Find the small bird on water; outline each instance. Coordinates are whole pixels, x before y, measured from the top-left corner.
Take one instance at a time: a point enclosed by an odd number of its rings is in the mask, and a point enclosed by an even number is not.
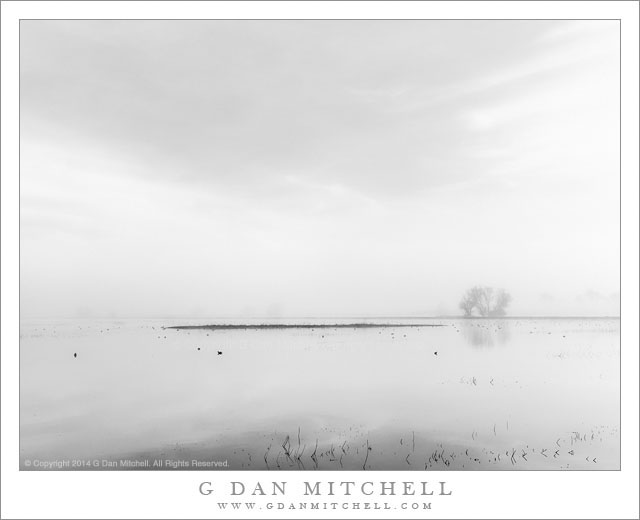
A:
[[[437,350],[436,352],[435,350],[434,355],[436,355],[437,357],[438,354]]]
[[[219,350],[217,352],[218,355],[222,355],[223,352]]]

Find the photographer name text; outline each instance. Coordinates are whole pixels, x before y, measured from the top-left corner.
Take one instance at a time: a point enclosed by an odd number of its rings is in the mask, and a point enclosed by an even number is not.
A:
[[[350,481],[317,481],[313,482],[305,481],[302,485],[302,489],[293,490],[296,495],[302,494],[306,496],[408,496],[449,496],[453,493],[448,487],[446,481],[431,482],[427,481],[366,481],[362,482]],[[288,482],[284,481],[263,483],[259,482],[249,483],[241,481],[231,481],[222,492],[231,496],[286,496],[288,492]],[[199,484],[199,493],[206,496],[214,495],[215,491],[212,482],[206,481]]]

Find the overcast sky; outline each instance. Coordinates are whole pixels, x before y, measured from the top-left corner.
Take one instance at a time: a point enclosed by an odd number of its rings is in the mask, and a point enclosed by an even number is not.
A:
[[[619,22],[593,21],[22,21],[21,26],[21,310],[24,316],[357,316],[458,314],[457,304],[464,290],[475,283],[503,287],[513,295],[511,314],[612,315],[619,313]]]

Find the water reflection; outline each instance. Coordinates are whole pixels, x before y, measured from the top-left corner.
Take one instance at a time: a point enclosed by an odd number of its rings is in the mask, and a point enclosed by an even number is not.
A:
[[[508,320],[470,319],[465,319],[460,322],[459,326],[465,340],[473,346],[481,348],[494,346],[506,343],[510,337],[510,325]]]
[[[483,319],[414,320],[443,327],[423,327],[184,330],[166,328],[186,321],[132,320],[119,324],[106,320],[20,323],[21,455],[25,460],[228,460],[230,469],[317,469],[321,470],[496,469],[619,469],[619,321],[591,319]],[[308,321],[304,323],[325,324],[338,322]],[[363,395],[373,406],[363,406]]]

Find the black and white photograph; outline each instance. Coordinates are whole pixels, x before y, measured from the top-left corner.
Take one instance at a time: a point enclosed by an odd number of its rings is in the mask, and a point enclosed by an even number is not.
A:
[[[620,469],[619,352],[619,24],[615,21],[258,21],[146,21],[23,21],[21,27],[21,411],[21,463],[24,469],[97,469],[84,461],[101,460],[98,469],[266,469],[430,470]]]
[[[573,474],[619,473],[625,464],[622,377],[626,349],[638,348],[621,340],[622,278],[622,118],[622,42],[620,17],[269,17],[86,17],[22,17],[19,21],[18,104],[19,192],[14,193],[19,220],[19,299],[14,302],[20,337],[15,339],[19,452],[11,457],[21,475],[71,473],[169,477],[190,472],[195,496],[215,494],[209,475],[233,472],[231,495],[283,495],[287,475],[304,473],[308,482],[374,479],[353,485],[364,495],[392,480],[408,480],[445,497],[456,485],[449,477],[468,472]]]

